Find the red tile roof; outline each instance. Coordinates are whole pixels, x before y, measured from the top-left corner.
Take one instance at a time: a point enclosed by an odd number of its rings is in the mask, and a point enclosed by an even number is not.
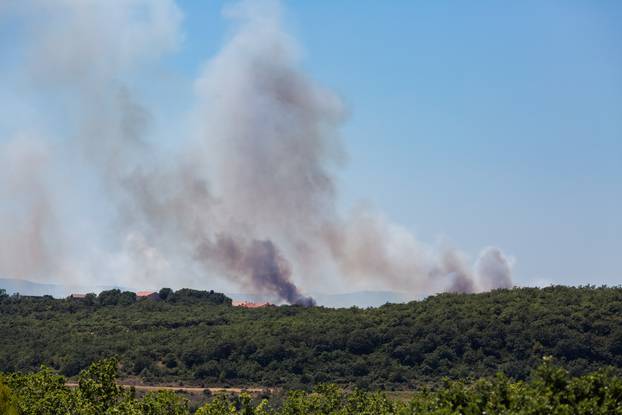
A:
[[[148,297],[154,294],[158,294],[154,291],[137,291],[136,294],[137,297]]]

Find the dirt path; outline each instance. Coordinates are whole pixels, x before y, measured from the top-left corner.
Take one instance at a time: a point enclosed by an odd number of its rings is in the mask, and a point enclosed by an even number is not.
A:
[[[198,387],[170,386],[132,385],[134,384],[117,384],[120,386],[127,389],[134,387],[138,391],[150,392],[161,391],[181,391],[193,394],[202,394],[206,390],[212,393],[233,393],[238,394],[242,392],[257,393],[266,392],[270,392],[273,390],[269,388],[239,388],[233,387],[229,388],[223,387],[210,387],[206,388]],[[79,383],[71,382],[67,382],[65,385],[71,388],[77,387]]]

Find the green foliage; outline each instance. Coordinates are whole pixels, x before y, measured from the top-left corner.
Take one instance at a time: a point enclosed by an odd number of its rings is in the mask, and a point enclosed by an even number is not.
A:
[[[99,413],[104,412],[114,405],[121,395],[122,391],[120,387],[115,383],[117,376],[117,360],[113,358],[93,363],[90,367],[82,372],[79,377],[79,384],[78,391],[80,400],[89,402],[92,412]]]
[[[132,304],[136,302],[136,294],[132,292],[128,291],[121,292],[119,289],[111,289],[113,290],[102,291],[98,296],[98,300],[99,304],[104,306],[111,305],[128,305]]]
[[[480,415],[484,414],[531,415],[589,415],[622,414],[622,379],[604,370],[575,378],[563,369],[552,365],[548,358],[534,372],[531,381],[514,381],[502,374],[469,382],[445,380],[438,388],[413,391],[408,399],[390,399],[385,393],[357,390],[347,391],[333,384],[320,385],[311,392],[289,391],[282,401],[254,400],[252,396],[243,393],[236,397],[217,396],[193,412],[189,408],[188,401],[172,392],[149,393],[142,399],[135,398],[133,393],[120,390],[115,384],[115,360],[108,360],[94,364],[80,375],[81,385],[73,390],[63,386],[64,380],[47,369],[28,375],[13,375],[10,381],[14,392],[0,382],[0,414],[17,415],[15,408],[19,408],[20,414],[141,415],[249,415],[411,415],[419,414],[436,415]]]
[[[166,297],[166,301],[177,303],[208,303],[216,305],[226,304],[231,305],[232,300],[224,295],[225,294],[215,292],[212,290],[206,291],[183,288],[171,294],[170,292],[165,292]]]
[[[524,288],[477,294],[442,294],[406,304],[392,304],[370,309],[336,309],[288,306],[247,309],[230,306],[231,300],[221,293],[183,289],[175,292],[165,289],[160,290],[162,301],[133,301],[118,290],[109,290],[89,299],[73,300],[11,296],[0,301],[0,371],[33,371],[43,364],[73,378],[92,362],[118,355],[120,376],[139,377],[148,382],[179,382],[220,386],[270,386],[305,389],[327,382],[373,390],[411,389],[423,383],[438,383],[443,376],[456,380],[468,377],[490,377],[499,371],[515,380],[526,380],[545,354],[554,356],[558,364],[573,375],[585,374],[609,366],[619,372],[622,368],[622,288],[568,287],[550,287],[544,289]]]
[[[159,296],[162,300],[166,301],[170,299],[172,299],[173,294],[173,290],[170,288],[162,288],[159,292]]]
[[[0,414],[9,415],[18,415],[16,402],[13,393],[9,387],[5,385],[2,377],[0,377]]]
[[[223,396],[218,396],[213,400],[200,408],[195,412],[195,415],[218,415],[233,414],[237,414],[237,410],[234,404],[230,402]]]
[[[153,393],[148,393],[142,401],[142,414],[147,415],[157,415],[161,414],[174,415],[183,415],[189,413],[188,404],[187,400],[178,396],[174,393],[169,391]]]
[[[14,391],[17,396],[16,402],[20,414],[27,415],[58,415],[70,413],[75,407],[74,402],[63,377],[56,374],[49,368],[42,367],[40,371],[30,375],[22,375],[14,374],[7,378],[9,387]]]

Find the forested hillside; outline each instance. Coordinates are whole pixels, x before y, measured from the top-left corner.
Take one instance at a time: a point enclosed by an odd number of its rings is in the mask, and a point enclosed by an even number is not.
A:
[[[145,382],[179,382],[216,385],[278,385],[301,388],[312,384],[332,382],[374,389],[410,388],[423,382],[435,382],[442,376],[457,378],[488,376],[500,371],[515,379],[525,379],[547,354],[573,374],[581,374],[607,366],[622,368],[622,288],[552,287],[543,289],[523,288],[479,294],[442,294],[406,304],[392,304],[370,309],[330,309],[315,307],[286,306],[251,309],[232,307],[229,299],[222,294],[189,290],[163,290],[164,301],[137,300],[132,294],[109,291],[82,299],[29,298],[3,295],[0,303],[0,372],[29,371],[45,364],[67,376],[75,376],[92,362],[110,356],[119,356],[121,377],[139,376]]]

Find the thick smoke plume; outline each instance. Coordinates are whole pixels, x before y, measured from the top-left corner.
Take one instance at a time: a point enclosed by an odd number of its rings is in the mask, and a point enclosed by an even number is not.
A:
[[[304,74],[295,40],[283,30],[278,2],[242,2],[225,10],[235,29],[219,53],[207,62],[194,84],[196,100],[189,114],[177,114],[178,123],[162,132],[158,113],[140,98],[154,84],[140,78],[145,68],[152,68],[181,44],[182,15],[173,0],[121,0],[113,2],[87,2],[29,0],[10,3],[4,10],[29,28],[20,45],[27,51],[15,66],[22,70],[3,74],[7,84],[14,76],[27,86],[28,93],[14,100],[46,104],[27,127],[11,124],[6,130],[17,137],[34,128],[36,138],[21,150],[19,140],[8,140],[0,149],[5,165],[14,167],[0,172],[0,275],[28,278],[80,279],[87,283],[101,278],[128,285],[211,285],[220,277],[242,289],[273,296],[278,300],[308,306],[315,302],[302,294],[297,284],[308,290],[326,286],[389,288],[415,293],[427,293],[441,290],[471,292],[511,286],[511,262],[498,248],[485,248],[472,268],[462,253],[448,248],[436,248],[419,242],[411,233],[370,208],[356,208],[346,215],[339,214],[335,173],[345,158],[338,131],[347,114],[340,98]]]
[[[291,269],[289,264],[280,254],[271,240],[254,240],[245,245],[229,236],[219,236],[215,243],[203,246],[200,257],[213,258],[219,258],[225,269],[236,275],[248,276],[254,287],[264,293],[272,293],[292,304],[297,304],[309,306],[316,304],[312,298],[303,296],[290,280]]]

